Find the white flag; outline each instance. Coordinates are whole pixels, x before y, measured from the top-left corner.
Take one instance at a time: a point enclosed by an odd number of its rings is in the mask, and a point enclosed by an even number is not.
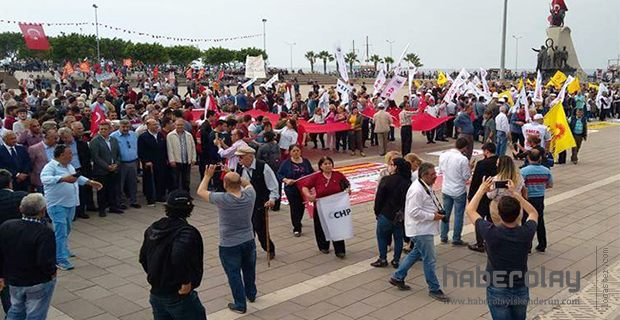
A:
[[[290,88],[287,88],[287,89],[284,94],[284,100],[288,110],[291,110],[292,106],[292,97],[291,93]]]
[[[459,92],[459,88],[464,85],[466,81],[469,77],[469,73],[464,69],[461,70],[461,71],[452,83],[452,84],[445,96],[443,100],[448,103],[450,103],[452,99],[457,92]]]
[[[329,110],[329,95],[327,91],[324,91],[320,97],[319,99],[318,106],[318,107],[322,108],[326,115]]]
[[[402,62],[405,56],[409,46],[409,44],[407,44],[400,56],[399,59],[395,65],[394,70],[394,74],[399,74],[401,68]]]
[[[390,81],[387,85],[385,90],[382,92],[381,97],[384,98],[391,100],[395,100],[394,99],[399,90],[403,87],[407,80],[407,78],[397,75],[395,75]]]
[[[266,78],[265,65],[262,55],[260,55],[255,57],[251,56],[246,56],[245,69],[245,78]]]
[[[349,80],[346,64],[342,50],[341,46],[337,46],[335,50],[336,62],[337,60],[339,75],[340,73],[341,78],[348,82]]]
[[[408,71],[408,91],[410,96],[412,92],[412,86],[414,77],[417,72],[417,67],[413,66],[414,65],[409,64]]]
[[[542,91],[543,86],[543,80],[541,72],[538,69],[537,75],[533,101],[538,102],[543,102],[543,94],[542,96],[543,90]]]
[[[486,95],[490,95],[490,92],[488,84],[486,79],[487,73],[487,72],[485,69],[481,68],[480,69],[480,73],[483,86],[483,90]]]
[[[242,84],[243,88],[247,89],[248,87],[254,83],[257,79],[258,78],[253,78],[249,80]]]
[[[262,86],[269,88],[270,87],[277,81],[279,80],[278,78],[278,74],[276,74],[271,78],[264,84]]]
[[[352,217],[352,211],[349,196],[347,192],[341,192],[329,196],[317,199],[316,203],[317,207],[317,212],[320,218],[323,231],[324,231],[326,240],[331,241],[337,241],[351,239],[354,235]]]
[[[597,94],[595,104],[600,108],[598,109],[602,108],[601,98],[602,98],[604,93],[609,91],[607,87],[602,83],[599,84],[599,89]]]
[[[382,67],[379,72],[375,81],[373,85],[374,93],[373,91],[373,96],[380,92],[387,80],[386,75],[387,73],[384,67]]]
[[[557,97],[552,102],[550,106],[551,107],[555,106],[558,102],[563,103],[566,94],[566,90],[569,84],[575,79],[573,76],[569,75],[567,79],[564,83]]]

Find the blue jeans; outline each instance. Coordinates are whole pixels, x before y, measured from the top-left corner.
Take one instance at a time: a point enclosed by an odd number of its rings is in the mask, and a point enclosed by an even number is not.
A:
[[[9,287],[11,298],[11,306],[6,316],[6,320],[17,320],[28,319],[36,320],[40,319],[43,320],[47,318],[47,314],[50,304],[56,282],[56,279],[35,285],[26,287],[10,286]]]
[[[497,144],[496,150],[497,150],[496,154],[499,156],[504,155],[506,151],[507,147],[507,135],[505,132],[501,131],[497,130],[499,131],[496,131],[496,146]]]
[[[405,257],[402,263],[400,263],[399,267],[393,275],[393,278],[400,281],[405,279],[409,270],[420,257],[423,262],[423,268],[426,281],[429,287],[429,291],[436,291],[440,289],[440,285],[435,272],[436,262],[436,258],[434,240],[434,235],[420,235],[418,236],[411,237],[411,240],[415,242],[413,250]]]
[[[246,297],[251,300],[256,298],[257,291],[255,283],[256,274],[256,247],[254,239],[232,247],[225,247],[219,246],[219,255],[221,263],[227,276],[234,300],[235,307],[244,310],[246,309]]]
[[[379,252],[379,258],[383,260],[387,260],[387,249],[389,240],[394,236],[394,261],[399,262],[401,254],[403,247],[403,229],[401,224],[394,224],[387,218],[384,215],[380,214],[377,219],[376,234]]]
[[[453,241],[461,241],[461,236],[463,225],[464,214],[466,203],[467,198],[465,193],[455,197],[443,193],[443,205],[446,213],[447,223],[441,221],[441,233],[440,237],[442,241],[448,241],[448,235],[450,218],[452,210],[454,206],[455,215],[453,237]]]
[[[527,286],[516,288],[499,288],[491,286],[487,286],[487,301],[489,309],[493,319],[526,320],[527,308],[529,300],[529,291]]]
[[[53,224],[54,228],[56,243],[56,258],[58,264],[69,264],[69,259],[70,251],[68,245],[68,239],[71,229],[72,222],[75,215],[75,207],[51,206],[47,210]]]
[[[192,290],[187,296],[181,296],[177,294],[167,295],[158,295],[150,294],[149,301],[153,310],[153,319],[156,320],[206,320],[206,310],[199,299],[195,290]]]

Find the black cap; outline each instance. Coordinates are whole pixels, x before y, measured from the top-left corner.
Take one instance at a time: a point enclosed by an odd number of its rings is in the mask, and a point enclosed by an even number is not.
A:
[[[170,193],[167,200],[166,205],[169,207],[189,207],[193,205],[192,202],[193,199],[187,191],[183,190],[175,190]]]

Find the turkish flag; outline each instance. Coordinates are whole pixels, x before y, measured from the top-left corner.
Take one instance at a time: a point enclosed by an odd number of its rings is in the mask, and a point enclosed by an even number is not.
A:
[[[153,70],[153,78],[157,78],[159,73],[159,67],[157,64]]]
[[[79,66],[80,71],[86,73],[90,73],[90,66],[88,61],[83,61]]]
[[[130,67],[132,66],[132,62],[131,58],[126,58],[128,59],[123,59],[123,66]]]
[[[221,80],[224,76],[224,72],[225,71],[221,70],[218,75],[218,81],[222,81]]]
[[[186,79],[192,79],[193,75],[193,70],[192,68],[188,68],[185,73]]]
[[[48,40],[43,30],[43,26],[39,24],[18,23],[21,30],[25,40],[27,48],[33,50],[48,50],[50,47]]]
[[[98,132],[99,124],[106,121],[106,117],[103,111],[98,104],[95,108],[91,116],[91,128],[90,126],[91,137],[96,135]]]

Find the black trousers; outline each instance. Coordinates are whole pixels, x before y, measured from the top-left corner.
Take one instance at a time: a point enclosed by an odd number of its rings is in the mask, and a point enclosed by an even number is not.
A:
[[[403,156],[411,152],[412,142],[412,128],[410,125],[406,125],[401,127],[400,133],[401,137],[401,151]]]
[[[318,248],[321,250],[329,250],[330,246],[330,241],[326,240],[324,232],[322,228],[320,218],[315,206],[313,217],[315,236]],[[339,241],[332,241],[334,247],[335,253],[346,253],[345,243],[343,239]]]
[[[395,130],[393,126],[390,126],[390,129],[388,135],[388,140],[391,141],[395,141]]]
[[[446,124],[446,126],[445,133],[446,137],[452,138],[456,138],[457,134],[456,130],[454,130],[454,118],[453,118],[444,123]]]
[[[262,203],[260,207],[255,207],[253,212],[252,219],[253,226],[254,232],[258,238],[261,246],[263,250],[267,251],[267,233],[265,217],[265,209]],[[275,245],[269,237],[269,252],[275,253]]]
[[[151,168],[147,168],[143,165],[144,169],[143,174],[143,191],[147,200],[147,204],[152,204],[159,200],[165,200],[166,192],[166,171],[167,167],[164,165],[157,165],[153,164]]]
[[[118,209],[120,205],[120,175],[117,171],[113,173],[109,173],[105,175],[101,175],[95,176],[95,180],[99,182],[103,185],[103,188],[97,191],[97,203],[100,212],[105,212],[105,208],[111,208]]]
[[[426,131],[427,142],[433,142],[434,140],[436,129],[432,129],[434,130]]]
[[[486,196],[481,199],[481,200],[477,209],[477,211],[482,218],[490,222],[492,222],[490,212],[490,201]],[[480,246],[484,245],[484,241],[481,235],[475,230],[476,241],[476,245]]]
[[[343,151],[347,149],[348,144],[347,141],[348,135],[348,131],[339,131],[341,132],[336,132],[336,146],[335,144],[336,151],[339,151],[341,147]]]
[[[172,168],[172,172],[173,190],[180,189],[185,190],[189,192],[190,186],[190,181],[191,165],[182,163],[176,163],[176,166]]]
[[[364,117],[362,121],[362,143],[364,146],[365,149],[366,147],[366,141],[368,140],[370,131],[370,119],[365,117]]]
[[[544,220],[544,196],[542,197],[528,197],[528,202],[537,210],[539,217],[538,217],[537,234],[538,246],[535,248],[542,249],[546,249],[547,245],[546,230]],[[523,217],[522,224],[526,224],[525,223],[527,219],[527,214],[524,214]]]
[[[287,197],[289,204],[291,221],[293,228],[293,232],[302,232],[302,224],[301,222],[303,217],[304,211],[304,206],[302,197],[299,191],[296,187],[291,188],[285,188],[285,193]]]
[[[324,137],[324,133],[312,133],[314,134],[310,134],[311,139],[314,145],[314,148],[318,148],[317,139],[317,137],[321,144],[321,148],[324,149],[325,147]]]

